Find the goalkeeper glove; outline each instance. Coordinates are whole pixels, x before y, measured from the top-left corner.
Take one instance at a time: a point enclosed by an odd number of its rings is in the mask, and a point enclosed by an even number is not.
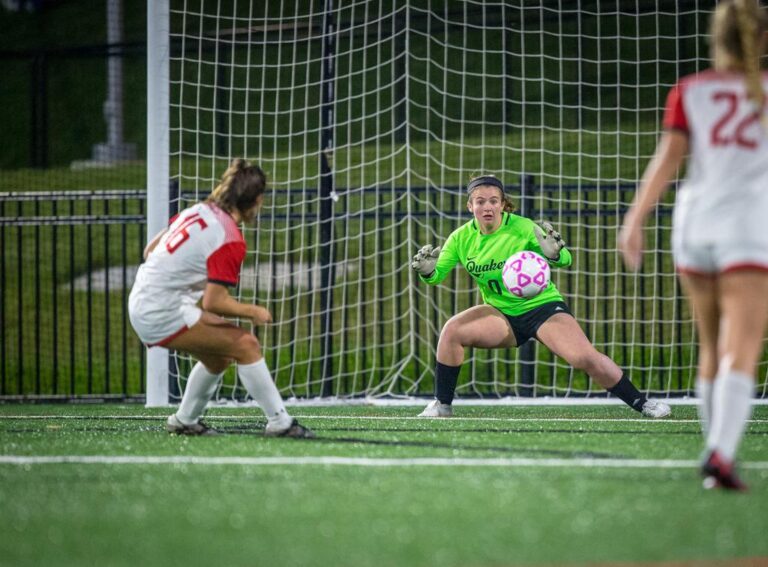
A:
[[[545,221],[541,223],[541,227],[536,224],[534,228],[535,235],[544,254],[551,260],[558,260],[560,255],[560,251],[565,245],[559,232],[556,231],[550,223]]]
[[[414,256],[410,266],[422,276],[428,278],[432,276],[435,270],[435,266],[439,255],[441,251],[441,247],[434,248],[432,245],[424,245]]]

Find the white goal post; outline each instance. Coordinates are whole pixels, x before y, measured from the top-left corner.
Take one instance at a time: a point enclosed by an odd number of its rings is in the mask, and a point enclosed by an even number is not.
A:
[[[170,205],[169,200],[170,156],[169,152],[170,128],[170,102],[169,98],[170,88],[169,74],[170,56],[169,0],[154,0],[147,3],[147,242],[168,224]],[[156,347],[147,349],[146,403],[148,407],[167,405],[169,400],[169,355],[167,349]]]
[[[463,187],[473,173],[494,173],[505,181],[522,214],[557,226],[574,255],[573,267],[553,271],[553,278],[593,343],[626,370],[639,389],[658,397],[692,395],[696,355],[692,317],[674,276],[669,245],[673,191],[648,224],[644,270],[638,274],[625,273],[615,244],[617,227],[657,141],[666,92],[679,76],[708,66],[707,23],[716,0],[574,2],[505,0],[314,0],[294,3],[275,0],[171,0],[167,8],[167,29],[160,13],[165,2],[150,2],[149,32],[165,39],[149,38],[150,62],[166,54],[169,71],[150,63],[149,157],[150,161],[150,233],[161,217],[206,196],[231,158],[244,156],[264,167],[272,189],[257,226],[246,228],[248,252],[237,291],[238,299],[268,306],[277,323],[256,330],[277,383],[286,399],[432,396],[436,344],[441,327],[451,315],[478,302],[478,290],[459,266],[440,287],[421,284],[409,268],[409,259],[421,245],[440,243],[467,218]],[[600,397],[604,391],[532,341],[519,350],[468,351],[457,392],[458,398],[549,397]],[[172,400],[190,367],[185,357],[172,357],[169,368],[149,369],[152,376],[173,374]],[[219,399],[242,400],[245,395],[230,370],[218,393]],[[759,366],[759,397],[768,396],[767,363]],[[171,180],[176,188],[166,212],[161,189]]]

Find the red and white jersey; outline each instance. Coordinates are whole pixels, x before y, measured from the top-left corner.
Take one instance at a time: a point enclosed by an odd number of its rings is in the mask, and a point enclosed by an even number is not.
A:
[[[768,137],[765,126],[761,122],[765,108],[758,112],[747,98],[745,80],[742,74],[710,70],[685,77],[678,82],[668,95],[663,124],[665,128],[678,130],[688,134],[690,154],[685,178],[678,193],[675,211],[675,247],[690,243],[702,244],[710,242],[768,243],[768,232],[762,226],[768,219]],[[768,74],[763,74],[764,91],[768,92]]]
[[[229,214],[212,204],[200,203],[182,211],[172,221],[167,231],[139,270],[137,284],[165,290],[203,292],[207,281],[229,286],[237,285],[241,266],[246,254],[246,244],[238,226]]]
[[[201,298],[208,282],[231,286],[236,285],[246,252],[246,245],[238,226],[229,214],[212,204],[201,203],[184,210],[173,219],[168,229],[147,259],[139,268],[129,299],[129,315],[133,326],[142,341],[149,345],[162,345],[196,323],[202,313],[196,304]]]

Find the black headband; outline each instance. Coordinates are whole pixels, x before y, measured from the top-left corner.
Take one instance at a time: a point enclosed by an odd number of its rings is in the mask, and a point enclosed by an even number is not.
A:
[[[473,190],[479,186],[484,185],[490,185],[496,187],[501,190],[503,196],[504,192],[504,187],[501,181],[495,177],[491,176],[482,176],[470,181],[467,187],[467,194],[469,195]]]

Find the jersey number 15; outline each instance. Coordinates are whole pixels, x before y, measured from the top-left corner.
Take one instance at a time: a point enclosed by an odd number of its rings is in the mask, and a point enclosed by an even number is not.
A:
[[[166,249],[172,254],[185,242],[189,239],[190,235],[188,229],[192,224],[200,224],[200,230],[207,228],[206,222],[201,218],[199,214],[195,213],[184,220],[180,225],[175,228],[166,241]]]

